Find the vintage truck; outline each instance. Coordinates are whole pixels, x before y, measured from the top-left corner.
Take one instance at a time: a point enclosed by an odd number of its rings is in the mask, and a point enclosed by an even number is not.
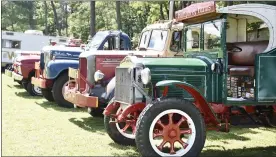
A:
[[[62,47],[46,47],[42,50],[45,57],[41,58],[40,63],[36,63],[35,70],[36,68],[36,73],[35,77],[32,77],[32,84],[36,85],[40,87],[42,91],[42,95],[49,101],[55,101],[58,105],[69,108],[74,106],[73,104],[65,100],[63,96],[64,89],[67,84],[68,86],[68,68],[74,68],[74,69],[78,68],[79,64],[78,58],[81,53],[85,54],[89,54],[93,50],[110,50],[114,49],[115,36],[116,37],[118,36],[125,41],[122,46],[123,49],[129,49],[131,45],[128,35],[120,31],[98,31],[94,36],[90,42],[86,45],[85,50]]]
[[[1,64],[2,70],[3,70],[9,67],[13,64],[14,60],[16,57],[21,55],[20,51],[21,52],[25,51],[24,54],[28,53],[28,51],[40,51],[43,46],[47,44],[49,40],[54,40],[58,43],[65,43],[69,39],[66,37],[57,36],[59,37],[51,36],[49,36],[43,35],[43,32],[38,30],[27,30],[23,33],[23,32],[2,31],[1,30],[2,37],[1,54],[2,60]]]
[[[114,98],[104,110],[104,125],[109,136],[117,143],[127,145],[136,144],[138,150],[142,156],[198,156],[204,147],[206,136],[206,130],[211,129],[228,132],[230,125],[262,125],[272,127],[276,127],[276,77],[274,73],[276,68],[276,7],[262,4],[243,4],[217,8],[215,2],[209,1],[201,3],[195,3],[175,13],[176,20],[185,23],[183,32],[184,40],[183,44],[185,57],[181,58],[139,58],[135,56],[128,56],[124,58],[116,69],[115,90]],[[266,26],[270,36],[266,39],[259,39],[249,40],[248,35],[251,24],[260,22]]]
[[[12,77],[12,74],[14,70],[14,65],[18,57],[24,56],[26,57],[23,57],[26,62],[27,58],[26,56],[31,56],[36,55],[40,56],[41,52],[42,51],[31,51],[15,50],[17,51],[12,52],[11,56],[10,56],[12,64],[10,66],[6,66],[6,69],[1,69],[6,72],[5,73],[7,76]],[[67,40],[63,39],[61,39],[57,41],[58,40],[49,39],[48,42],[49,40],[49,45],[53,45],[51,46],[58,45],[71,45],[69,46],[73,45],[69,42],[66,43],[65,41]],[[15,80],[13,80],[19,83],[20,85],[21,83],[21,81]],[[28,61],[28,64],[30,64],[30,61]],[[68,39],[71,41],[72,41],[72,39]],[[39,47],[41,48],[44,46]],[[34,61],[33,59],[30,60]],[[45,44],[45,42],[42,43]],[[26,50],[26,45],[25,48]],[[35,31],[34,33],[36,33]]]
[[[38,86],[34,85],[31,84],[31,78],[36,75],[35,74],[35,62],[36,62],[40,61],[41,53],[40,51],[16,51],[15,54],[16,54],[13,59],[13,64],[12,66],[5,70],[5,74],[13,78],[15,82],[17,82],[22,85],[31,96],[41,96],[41,90]],[[49,44],[53,46],[62,45],[68,47],[79,47],[82,42],[80,39],[68,39],[67,42],[62,42],[54,40],[50,40]]]
[[[13,64],[13,71],[8,71],[7,68],[5,73],[6,73],[9,77],[11,72],[11,76],[14,80],[15,81],[22,85],[30,95],[35,96],[39,96],[41,95],[41,91],[40,88],[31,84],[31,77],[33,77],[35,73],[34,69],[35,63],[36,62],[40,60],[40,55],[28,55],[24,56],[21,56],[17,57]],[[37,54],[39,54],[38,51]]]
[[[93,116],[102,116],[103,110],[114,95],[114,91],[115,79],[113,78],[115,75],[115,67],[119,65],[120,62],[127,54],[132,53],[136,55],[141,57],[145,56],[158,57],[172,57],[183,56],[181,43],[182,35],[183,24],[174,22],[171,20],[169,21],[158,21],[157,23],[149,25],[142,30],[138,47],[138,51],[92,51],[89,53],[84,53],[80,55],[79,60],[80,65],[79,70],[69,68],[69,77],[74,79],[70,79],[70,86],[65,87],[64,97],[66,100],[74,104],[79,107],[87,107],[89,113]],[[124,42],[124,39],[120,39],[121,43]]]
[[[16,59],[19,57],[24,56],[23,58],[25,58],[25,56],[35,55],[41,56],[40,55],[40,51],[24,51],[18,50],[14,52],[14,57],[12,59],[12,65],[7,67],[6,69],[2,69],[5,71],[5,75],[10,76],[8,77],[12,77],[12,72],[15,70],[13,69],[15,62],[16,64]],[[14,80],[14,81],[19,83],[20,85],[21,83],[21,81]]]

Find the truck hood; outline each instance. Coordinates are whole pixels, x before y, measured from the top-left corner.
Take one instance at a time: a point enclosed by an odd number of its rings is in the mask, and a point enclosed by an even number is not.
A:
[[[35,61],[39,61],[40,60],[40,56],[38,55],[31,55],[27,56],[20,56],[16,58],[16,62],[24,62]]]
[[[193,58],[138,58],[138,62],[141,62],[143,65],[148,66],[162,66],[169,67],[174,66],[172,67],[186,66],[184,67],[191,66],[198,66],[202,67],[203,66],[207,66],[207,64],[203,61],[201,59]]]
[[[40,51],[24,51],[19,50],[15,51],[15,54],[20,55],[18,54],[23,55],[38,55],[42,52]]]
[[[161,55],[165,52],[161,51],[148,50],[142,51],[135,51],[119,50],[95,50],[91,51],[88,51],[81,53],[79,57],[82,58],[90,58],[91,56],[100,55],[127,55],[131,54],[136,55],[140,55],[144,57],[145,57],[149,56],[147,57]]]
[[[138,58],[134,56],[127,56],[122,61],[121,60],[120,67],[134,67],[140,64],[151,69],[164,69],[177,68],[181,68],[182,70],[186,69],[184,70],[190,71],[192,68],[194,72],[194,70],[197,69],[201,71],[206,71],[207,65],[208,67],[207,63],[200,59],[196,58],[157,58],[159,57],[151,58]]]

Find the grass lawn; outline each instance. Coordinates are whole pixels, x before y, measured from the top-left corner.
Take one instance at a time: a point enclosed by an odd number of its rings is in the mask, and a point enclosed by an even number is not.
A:
[[[2,74],[2,155],[5,156],[90,156],[139,156],[135,147],[124,147],[114,143],[105,132],[102,118],[93,118],[83,109],[67,109],[59,107],[54,103],[48,102],[41,97],[32,97],[19,85],[10,78]],[[261,128],[232,128],[231,133],[222,133],[214,131],[208,132],[205,148],[200,156],[276,156],[276,129],[272,129],[260,127]]]

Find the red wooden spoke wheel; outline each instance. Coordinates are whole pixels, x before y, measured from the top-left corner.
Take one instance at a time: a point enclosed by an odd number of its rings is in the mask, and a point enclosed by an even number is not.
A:
[[[153,102],[152,104],[148,104],[144,109],[140,115],[137,122],[137,130],[135,134],[135,139],[136,145],[138,150],[142,156],[186,156],[190,157],[199,156],[200,153],[204,146],[206,137],[206,132],[204,120],[200,112],[195,105],[191,102],[187,100],[172,98],[169,98]]]
[[[131,139],[135,139],[136,123],[139,115],[138,111],[131,113],[128,115],[126,120],[125,121],[125,122],[116,123],[116,127],[121,134],[126,137]],[[120,107],[117,112],[117,115],[121,114],[123,110]]]
[[[153,121],[150,127],[149,138],[151,144],[153,148],[159,155],[164,156],[172,155],[181,156],[185,154],[189,151],[195,140],[195,135],[196,135],[194,122],[193,121],[186,113],[180,110],[170,109],[172,110],[167,110],[159,114]]]

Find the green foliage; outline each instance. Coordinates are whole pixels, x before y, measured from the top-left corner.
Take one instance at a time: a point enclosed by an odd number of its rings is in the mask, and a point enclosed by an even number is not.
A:
[[[14,1],[2,0],[2,30],[18,31],[22,32],[28,29],[33,29],[42,30],[47,35],[57,35],[57,29],[60,28],[62,36],[66,35],[77,38],[81,38],[84,42],[89,38],[90,28],[90,2],[84,1],[54,1],[55,6],[58,18],[58,23],[59,27],[55,24],[55,20],[52,6],[50,1]],[[132,38],[134,45],[137,44],[140,33],[145,26],[161,19],[168,20],[169,1],[121,1],[120,4],[121,18],[122,30]],[[115,1],[96,1],[96,27],[95,25],[96,31],[103,30],[117,30],[116,7]],[[175,1],[175,9],[177,10],[191,2],[187,1]],[[217,2],[218,7],[235,4],[248,3],[247,1],[242,2],[234,1],[233,3],[223,2]],[[261,3],[273,5],[276,5],[276,2],[254,1],[250,1],[250,3]],[[193,3],[198,1],[193,1]]]

